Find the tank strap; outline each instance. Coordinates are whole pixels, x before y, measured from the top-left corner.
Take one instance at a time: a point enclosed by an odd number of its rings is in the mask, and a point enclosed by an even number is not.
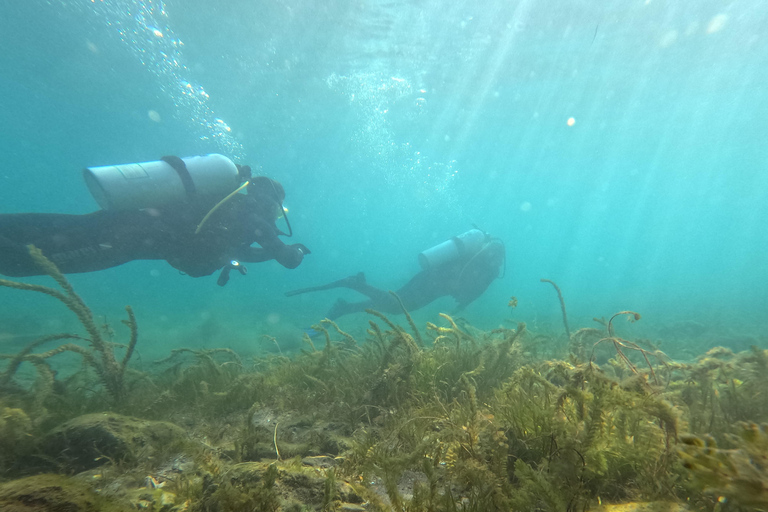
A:
[[[196,188],[185,163],[182,159],[176,156],[164,156],[160,159],[168,164],[176,171],[180,178],[188,198],[192,198],[196,196]]]

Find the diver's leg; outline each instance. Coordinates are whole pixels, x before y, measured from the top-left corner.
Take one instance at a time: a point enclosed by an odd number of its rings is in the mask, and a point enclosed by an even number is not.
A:
[[[395,292],[401,300],[405,309],[410,312],[415,311],[429,304],[438,298],[450,294],[450,282],[447,276],[442,275],[440,272],[430,271],[421,271],[414,276],[404,285]]]
[[[335,320],[340,317],[350,314],[364,312],[365,310],[373,307],[372,301],[361,301],[352,303],[342,299],[338,299],[331,308],[326,315],[327,318],[331,320]]]
[[[43,252],[46,258],[49,254],[45,241],[51,239],[59,233],[55,226],[61,217],[66,218],[78,216],[35,213],[24,213],[22,214],[6,214],[0,215],[0,273],[11,277],[25,277],[45,274],[44,270],[33,260],[29,252],[29,245],[34,245]]]
[[[125,236],[147,225],[143,212],[113,212],[100,211],[83,215],[49,214],[11,214],[0,217],[0,237],[4,239],[0,244],[2,251],[0,258],[0,272],[15,276],[39,275],[43,273],[29,255],[27,245],[34,245],[64,273],[90,272],[116,266],[137,258],[136,247],[140,245],[134,236]]]
[[[326,317],[332,320],[345,315],[364,311],[371,308],[384,313],[396,314],[403,312],[396,299],[388,292],[370,285],[366,281],[364,273],[360,273],[323,285],[290,291],[285,293],[286,296],[292,296],[310,292],[340,288],[347,288],[367,296],[370,300],[355,302],[349,302],[343,299],[338,299],[327,313]]]
[[[403,312],[395,297],[389,292],[370,285],[364,281],[360,282],[353,282],[346,286],[344,286],[368,297],[370,301],[366,301],[369,305],[368,307],[381,312],[394,314]]]
[[[44,272],[34,261],[29,254],[29,250],[27,246],[14,242],[6,237],[0,236],[0,274],[11,277],[25,277],[45,274]]]
[[[96,271],[117,266],[131,259],[123,248],[119,248],[118,240],[126,225],[133,227],[137,223],[135,219],[128,219],[128,212],[100,211],[84,215],[61,216],[52,219],[46,228],[47,234],[32,242],[64,273],[79,273]]]
[[[293,296],[306,293],[326,290],[338,288],[347,288],[354,289],[353,287],[354,283],[360,282],[365,283],[365,277],[363,271],[355,275],[347,277],[324,285],[317,286],[294,290],[285,292],[285,296]]]
[[[375,287],[367,283],[364,273],[361,272],[357,274],[334,282],[327,286],[335,288],[346,288],[357,292],[369,298],[370,300],[357,303],[346,303],[350,306],[357,305],[356,311],[364,311],[365,309],[372,308],[378,311],[388,313],[398,313],[402,312],[397,301],[390,292]]]

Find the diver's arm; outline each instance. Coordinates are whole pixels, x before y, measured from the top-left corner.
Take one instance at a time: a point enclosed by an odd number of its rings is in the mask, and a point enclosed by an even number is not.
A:
[[[236,259],[242,262],[253,263],[258,263],[266,261],[273,259],[272,255],[270,254],[264,249],[260,247],[247,247],[239,251]]]
[[[279,263],[285,267],[291,269],[298,267],[303,260],[304,255],[310,253],[309,249],[302,244],[285,245],[280,242],[282,246],[274,258]]]
[[[247,247],[240,250],[237,255],[237,259],[242,262],[249,263],[258,263],[274,259],[283,266],[290,269],[296,268],[302,262],[304,255],[310,253],[309,249],[302,244],[286,245],[277,238],[277,244],[271,244],[266,241],[267,247]]]
[[[259,244],[261,248],[248,247],[243,249],[244,254],[239,255],[244,262],[259,262],[273,259],[285,267],[291,269],[298,267],[302,261],[305,254],[309,254],[311,252],[302,244],[285,245],[278,237],[274,225],[270,225],[262,220],[255,230],[257,234],[254,241]]]

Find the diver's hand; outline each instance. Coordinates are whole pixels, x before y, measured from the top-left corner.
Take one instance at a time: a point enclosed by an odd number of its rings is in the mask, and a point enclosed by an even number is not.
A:
[[[302,244],[294,244],[285,246],[282,252],[283,253],[279,259],[279,261],[284,267],[292,269],[298,267],[303,260],[304,254],[311,254],[308,248]]]

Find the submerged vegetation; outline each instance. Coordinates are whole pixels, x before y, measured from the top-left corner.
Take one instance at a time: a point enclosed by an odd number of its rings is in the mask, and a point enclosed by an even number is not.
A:
[[[768,351],[757,348],[737,355],[724,348],[713,349],[692,362],[676,363],[648,344],[619,337],[613,327],[618,318],[641,319],[637,312],[622,311],[596,327],[571,332],[564,317],[568,337],[530,332],[525,324],[483,332],[457,323],[448,315],[420,330],[406,311],[406,329],[374,310],[365,335],[355,337],[328,319],[313,327],[320,334],[299,353],[243,360],[230,349],[204,350],[179,349],[148,367],[127,367],[139,335],[130,308],[128,345],[113,344],[63,276],[41,254],[32,252],[64,291],[0,279],[0,285],[50,294],[76,313],[87,335],[59,334],[38,339],[18,354],[0,355],[0,479],[0,509],[37,501],[40,511],[65,495],[71,510],[258,511],[344,510],[417,511],[551,511],[612,510],[609,504],[646,503],[644,510],[744,510],[768,508]],[[54,369],[55,355],[66,352],[80,355],[81,365],[61,378]],[[39,347],[57,340],[74,340],[43,353]]]

